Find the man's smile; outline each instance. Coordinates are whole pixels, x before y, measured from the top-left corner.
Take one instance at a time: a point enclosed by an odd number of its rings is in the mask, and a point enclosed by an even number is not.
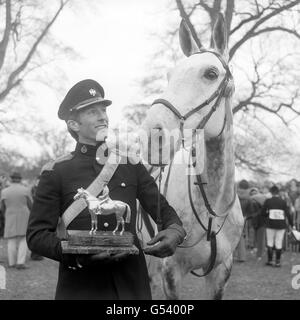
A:
[[[100,124],[94,127],[98,129],[99,128],[107,128],[108,127],[107,124]]]

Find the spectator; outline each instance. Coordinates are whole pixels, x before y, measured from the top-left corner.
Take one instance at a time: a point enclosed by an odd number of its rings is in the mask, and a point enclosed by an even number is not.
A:
[[[30,190],[21,184],[22,177],[19,172],[14,172],[11,176],[11,185],[8,187],[2,190],[1,197],[1,209],[5,214],[5,221],[4,236],[7,240],[8,252],[8,261],[9,267],[15,267],[18,269],[25,269],[28,267],[25,265],[27,249],[26,237],[25,238],[31,204]]]
[[[297,184],[297,180],[296,179],[292,179],[289,184],[289,187],[288,194],[291,200],[293,207],[295,202],[295,201],[298,196],[299,196]]]
[[[295,211],[296,213],[294,222],[297,228],[297,230],[300,226],[300,195],[296,198],[295,202],[295,206],[294,204]],[[299,187],[300,189],[300,185],[299,183]]]
[[[266,200],[263,206],[262,211],[262,215],[266,217],[266,232],[267,238],[268,260],[266,265],[273,266],[273,252],[274,246],[276,253],[276,261],[275,266],[280,268],[281,264],[280,261],[284,235],[286,227],[286,223],[285,219],[288,218],[289,223],[293,228],[293,222],[286,201],[280,198],[279,194],[279,190],[277,186],[274,186],[270,188],[271,195],[272,193],[272,198]]]
[[[266,198],[271,198],[272,196],[272,195],[269,190],[269,189],[274,185],[268,182],[265,182],[262,188],[262,193],[264,194]]]
[[[265,219],[262,215],[261,213],[263,205],[266,199],[266,196],[260,192],[257,188],[252,188],[250,191],[250,196],[254,203],[254,213],[252,217],[252,225],[255,231],[255,238],[256,256],[259,261],[260,259],[261,261],[262,257],[265,245]]]
[[[289,185],[288,183],[280,189],[279,190],[279,196],[285,201],[286,201],[288,208],[290,214],[293,222],[294,223],[296,216],[296,211],[294,206],[292,202],[292,200],[289,195]],[[283,245],[282,249],[285,250],[286,250],[287,241],[283,241]]]
[[[235,251],[235,255],[236,259],[238,262],[242,262],[246,261],[246,243],[248,224],[247,220],[249,220],[253,212],[253,207],[251,199],[250,201],[249,190],[249,184],[247,180],[241,180],[238,185],[237,192],[240,202],[243,215],[245,219],[245,223],[243,233],[241,237],[240,241]]]

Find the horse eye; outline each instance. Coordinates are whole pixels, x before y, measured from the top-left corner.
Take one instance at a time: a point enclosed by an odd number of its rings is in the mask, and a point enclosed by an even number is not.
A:
[[[206,79],[207,78],[209,80],[213,80],[217,79],[218,75],[218,73],[216,71],[212,70],[207,70],[204,75]]]

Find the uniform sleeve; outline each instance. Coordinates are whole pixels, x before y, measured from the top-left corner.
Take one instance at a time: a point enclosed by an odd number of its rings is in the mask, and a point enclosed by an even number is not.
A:
[[[158,188],[153,178],[147,171],[143,164],[139,163],[136,165],[137,169],[137,178],[138,182],[137,191],[137,197],[145,211],[147,211],[151,216],[153,220],[157,223],[158,194]],[[162,223],[162,229],[165,229],[171,225],[176,224],[182,227],[182,222],[175,211],[168,203],[164,196],[160,194],[159,198],[160,200],[160,212]]]
[[[60,198],[60,178],[58,174],[54,169],[50,171],[44,171],[41,176],[39,185],[38,185],[35,198],[32,207],[29,219],[26,237],[29,249],[36,253],[54,260],[68,263],[69,255],[63,255],[62,252],[60,241],[56,234],[56,230],[61,211]]]

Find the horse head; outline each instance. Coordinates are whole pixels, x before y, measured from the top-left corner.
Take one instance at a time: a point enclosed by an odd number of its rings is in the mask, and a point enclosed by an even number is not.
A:
[[[197,46],[185,21],[181,21],[179,32],[180,45],[183,52],[187,58],[183,59],[168,75],[168,85],[160,99],[155,100],[152,106],[148,111],[141,128],[152,141],[158,141],[157,137],[160,136],[161,144],[159,148],[149,150],[149,139],[146,147],[142,140],[143,155],[146,160],[151,152],[151,159],[158,157],[158,151],[169,150],[168,154],[165,152],[162,157],[163,162],[168,163],[170,159],[167,159],[179,149],[184,140],[188,141],[192,136],[193,129],[199,129],[204,131],[203,137],[207,140],[211,138],[216,137],[222,133],[224,129],[226,120],[232,122],[232,110],[226,98],[230,98],[232,94],[234,86],[232,77],[228,65],[228,55],[227,38],[225,22],[222,14],[220,14],[214,26],[211,42],[213,47],[207,49]]]

